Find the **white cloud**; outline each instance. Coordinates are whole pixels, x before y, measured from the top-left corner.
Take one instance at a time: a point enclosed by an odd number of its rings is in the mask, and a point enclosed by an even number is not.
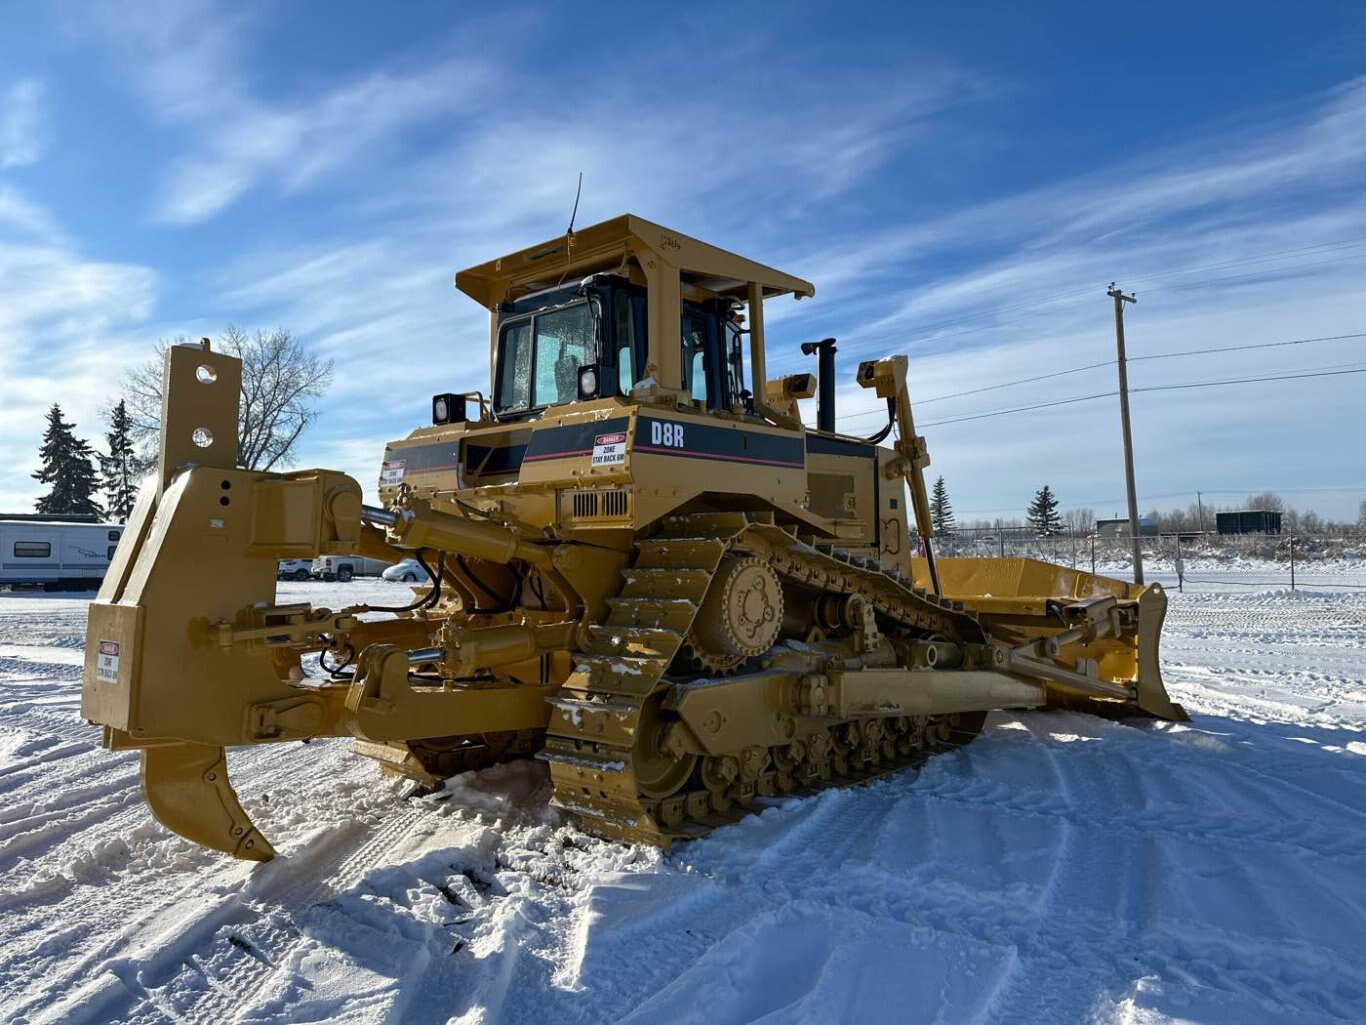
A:
[[[45,90],[41,82],[33,78],[22,78],[0,90],[0,170],[35,164],[47,149],[49,138]]]
[[[101,442],[100,409],[116,397],[121,372],[130,362],[146,355],[149,340],[134,334],[153,312],[158,280],[150,269],[131,264],[90,260],[57,233],[47,212],[11,188],[0,192],[0,381],[4,381],[0,415],[0,512],[27,511],[42,489],[29,475],[36,466],[45,409],[54,401],[61,403],[67,419],[76,422],[79,436]]]
[[[871,311],[853,333],[866,345],[911,337],[925,345],[942,335],[961,345],[965,334],[989,342],[998,328],[1016,332],[1021,320],[1057,325],[1059,316],[1113,277],[1128,285],[1166,286],[1195,269],[1222,264],[1205,276],[1257,272],[1277,277],[1296,261],[1287,257],[1239,267],[1231,264],[1250,255],[1281,252],[1366,236],[1366,209],[1358,185],[1366,171],[1366,80],[1346,83],[1296,115],[1151,154],[1145,159],[962,209],[916,225],[899,225],[871,236],[825,240],[807,251],[816,281],[834,281],[842,299],[858,298]],[[886,288],[886,267],[890,264],[903,274],[897,287]],[[946,275],[935,266],[950,261],[964,269]]]
[[[0,183],[0,232],[12,232],[21,237],[36,237],[52,239],[58,237],[58,229],[46,210],[31,201],[14,187]]]
[[[172,223],[196,223],[222,212],[252,189],[263,185],[287,194],[307,189],[340,172],[353,172],[357,164],[374,159],[399,132],[464,103],[476,73],[460,67],[440,67],[413,75],[374,74],[313,98],[290,104],[241,103],[219,115],[211,127],[201,129],[198,149],[172,165],[157,211],[159,219]]]
[[[338,173],[353,177],[361,165],[383,159],[394,137],[410,125],[424,123],[467,104],[482,72],[476,60],[436,62],[415,72],[381,70],[297,96],[265,98],[251,83],[253,17],[205,0],[173,0],[146,4],[100,3],[83,9],[71,25],[76,34],[101,43],[157,119],[182,130],[188,138],[185,155],[172,162],[154,210],[157,220],[175,224],[197,223],[217,215],[258,187],[287,194],[315,186]]]

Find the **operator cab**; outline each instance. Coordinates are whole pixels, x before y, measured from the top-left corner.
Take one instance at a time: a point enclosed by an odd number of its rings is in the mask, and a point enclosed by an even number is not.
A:
[[[575,285],[548,289],[499,305],[497,315],[493,408],[498,421],[513,421],[538,417],[546,408],[603,397],[626,397],[647,377],[648,345],[647,289],[618,274],[596,274]],[[732,411],[738,405],[751,412],[750,395],[744,388],[740,330],[732,302],[721,298],[682,301],[680,325],[682,385],[700,409]]]
[[[812,284],[632,215],[623,215],[458,272],[456,287],[491,312],[492,397],[480,414],[502,422],[528,422],[550,409],[582,401],[625,398],[654,405],[753,418],[800,430],[800,421],[768,405],[763,312],[764,300],[787,294],[798,298],[815,294]],[[434,396],[434,423],[460,422],[461,395]],[[754,385],[746,389],[744,364]]]

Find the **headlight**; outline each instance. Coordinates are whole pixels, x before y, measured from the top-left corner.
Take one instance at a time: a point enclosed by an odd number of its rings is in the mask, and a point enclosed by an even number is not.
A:
[[[450,423],[465,423],[467,418],[467,403],[465,394],[453,393],[443,393],[432,396],[432,422],[436,425],[444,425]]]
[[[586,400],[598,396],[598,368],[596,364],[579,367],[578,376],[578,396],[580,400]]]

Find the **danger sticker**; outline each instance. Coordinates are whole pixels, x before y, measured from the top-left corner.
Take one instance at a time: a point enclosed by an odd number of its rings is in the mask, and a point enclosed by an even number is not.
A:
[[[112,641],[102,640],[98,644],[96,671],[96,677],[99,682],[110,683],[118,683],[120,652],[120,643]]]
[[[405,461],[400,460],[383,463],[380,477],[380,486],[388,486],[400,483],[404,475]]]
[[[626,443],[627,437],[625,433],[600,434],[595,437],[591,460],[591,466],[607,466],[624,464],[626,452]]]

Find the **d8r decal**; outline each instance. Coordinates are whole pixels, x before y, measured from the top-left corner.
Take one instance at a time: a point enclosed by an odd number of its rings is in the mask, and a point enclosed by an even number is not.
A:
[[[655,446],[680,448],[684,448],[684,424],[655,420],[650,422],[651,436],[651,444]]]

